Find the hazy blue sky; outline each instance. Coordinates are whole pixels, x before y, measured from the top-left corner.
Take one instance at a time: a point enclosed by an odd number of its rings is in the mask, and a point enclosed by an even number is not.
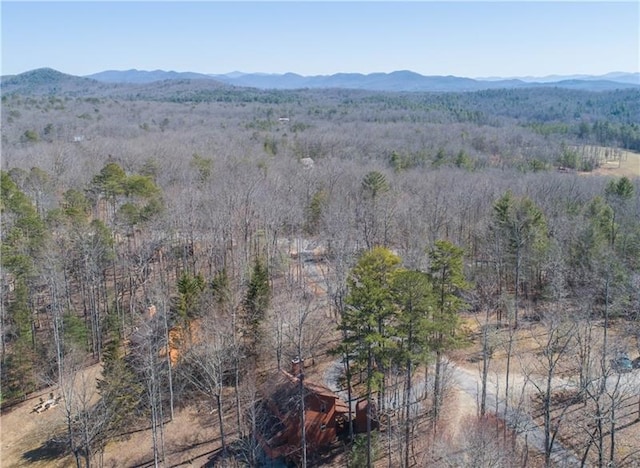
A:
[[[639,71],[640,7],[638,2],[415,2],[114,2],[2,2],[2,74],[14,74],[41,67],[50,67],[66,73],[84,75],[110,69],[158,69],[207,73],[225,73],[233,71],[278,73],[291,72],[308,75],[354,72],[366,73],[410,70],[427,75],[453,75],[473,77],[588,73],[601,74],[612,71]]]

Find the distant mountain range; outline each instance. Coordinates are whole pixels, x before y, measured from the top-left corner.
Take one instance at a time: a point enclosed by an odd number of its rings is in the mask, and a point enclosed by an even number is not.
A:
[[[509,78],[531,83],[552,83],[562,81],[570,81],[574,80],[587,81],[610,81],[622,83],[626,83],[640,85],[640,73],[615,72],[611,72],[603,75],[587,75],[583,74],[571,75],[552,75],[541,77],[526,76],[522,77],[517,77]],[[505,78],[499,77],[490,77],[486,78],[477,78],[478,80],[485,81],[498,81],[505,80]]]
[[[86,76],[88,78],[94,79],[101,82],[108,83],[150,83],[158,81],[183,79],[206,79],[210,80],[214,78],[213,76],[194,72],[181,72],[157,70],[149,71],[132,69],[127,71],[108,70]]]
[[[553,85],[568,88],[600,90],[640,86],[640,73],[631,73],[615,72],[600,76],[583,75],[535,77],[474,79],[454,76],[426,76],[410,71],[398,71],[387,73],[360,74],[356,73],[341,73],[329,75],[305,76],[293,73],[277,74],[232,72],[228,74],[206,74],[157,70],[153,71],[141,71],[137,70],[117,71],[112,70],[94,74],[86,77],[109,83],[147,83],[155,81],[174,79],[211,79],[234,86],[251,87],[262,89],[342,88],[382,91],[433,91],[438,92],[461,91],[473,91],[487,89],[510,88]]]
[[[235,72],[215,75],[190,72],[128,70],[124,71],[110,70],[82,77],[65,74],[48,68],[42,68],[17,75],[0,77],[0,84],[3,94],[17,92],[33,92],[39,94],[51,94],[62,91],[73,94],[83,94],[93,88],[99,89],[102,95],[122,93],[125,89],[131,92],[139,92],[163,81],[163,86],[178,85],[185,89],[204,89],[226,87],[246,87],[262,89],[318,89],[323,88],[402,92],[462,92],[495,89],[506,89],[540,87],[556,87],[581,90],[602,91],[617,89],[640,88],[640,73],[614,72],[599,76],[586,75],[534,77],[473,79],[453,76],[426,76],[410,71],[365,74],[353,73],[341,73],[330,75],[304,76],[293,73],[275,74]]]

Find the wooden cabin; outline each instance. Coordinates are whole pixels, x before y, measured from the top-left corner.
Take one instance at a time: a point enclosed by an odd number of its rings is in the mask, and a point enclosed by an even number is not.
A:
[[[304,399],[304,425],[306,434],[307,456],[311,456],[320,449],[329,445],[343,432],[347,430],[349,408],[345,402],[335,393],[325,386],[305,380],[303,372],[297,372],[297,376],[283,370],[269,380],[263,392],[264,396],[261,405],[263,420],[258,438],[267,456],[273,459],[281,457],[291,460],[301,459],[302,450],[302,403]],[[292,372],[301,369],[301,361],[294,361]]]

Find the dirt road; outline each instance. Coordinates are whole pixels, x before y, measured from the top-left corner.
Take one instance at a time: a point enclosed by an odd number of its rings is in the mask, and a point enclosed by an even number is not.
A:
[[[503,398],[497,396],[494,390],[488,384],[486,405],[489,411],[497,411],[498,416],[504,417],[507,423],[516,430],[520,438],[525,439],[528,446],[542,453],[545,453],[545,434],[543,429],[527,414],[513,405],[508,408],[505,416],[505,402]],[[481,377],[479,372],[475,372],[461,367],[454,366],[453,371],[456,382],[456,387],[470,396],[476,401],[480,401],[481,385]],[[569,450],[563,446],[557,440],[553,445],[551,456],[554,467],[571,467],[580,466],[580,460]],[[516,387],[516,392],[521,389]]]

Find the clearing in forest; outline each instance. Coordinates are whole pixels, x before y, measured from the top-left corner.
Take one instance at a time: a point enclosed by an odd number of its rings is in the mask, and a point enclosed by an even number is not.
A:
[[[601,147],[592,147],[597,150],[601,151],[604,162],[596,169],[590,172],[584,172],[585,175],[600,175],[621,177],[624,176],[631,178],[640,177],[640,153],[624,150],[616,150],[616,154],[620,156],[613,159],[606,157],[607,151],[611,151],[611,148]]]

